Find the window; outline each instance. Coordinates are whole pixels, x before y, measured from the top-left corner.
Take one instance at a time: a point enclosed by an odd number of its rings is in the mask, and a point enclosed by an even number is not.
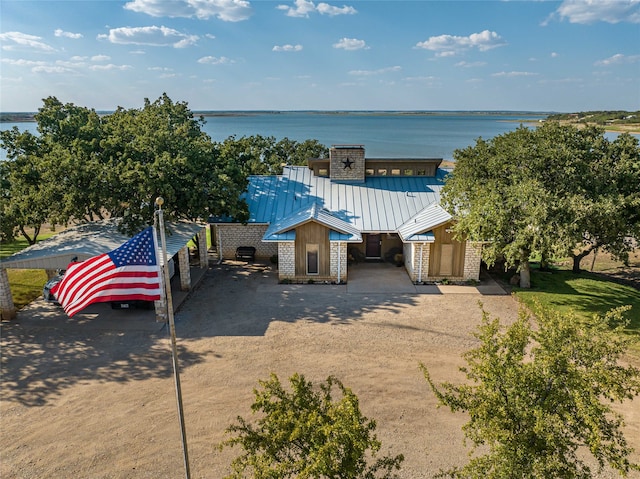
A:
[[[315,275],[319,274],[319,244],[306,244],[306,253],[307,275]]]
[[[324,176],[324,177],[328,176],[328,169],[326,168],[319,168],[318,171],[318,176]]]
[[[395,168],[391,169],[391,175],[395,176],[399,176],[401,172],[402,171],[398,168]]]
[[[426,170],[424,169],[418,169],[417,171],[417,175],[420,176],[425,176],[426,174]]]
[[[373,176],[374,174],[374,169],[370,169],[368,167],[365,171],[366,176]]]
[[[385,168],[382,168],[378,169],[378,175],[381,176],[386,176],[387,174],[387,169]]]
[[[404,170],[404,175],[407,176],[413,176],[413,169],[410,169],[408,168]]]

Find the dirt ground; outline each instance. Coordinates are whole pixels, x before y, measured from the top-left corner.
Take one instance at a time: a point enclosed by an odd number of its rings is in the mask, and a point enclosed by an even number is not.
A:
[[[333,374],[358,395],[362,413],[378,422],[377,434],[385,454],[405,454],[401,478],[430,478],[440,469],[463,464],[467,458],[461,428],[467,417],[438,407],[417,365],[424,362],[436,380],[461,380],[461,354],[476,344],[472,334],[482,317],[477,301],[482,301],[486,310],[508,324],[516,318],[518,305],[510,295],[464,294],[350,293],[344,285],[279,285],[268,267],[224,263],[211,269],[176,316],[180,370],[192,478],[222,478],[229,470],[230,461],[239,452],[229,448],[221,452],[214,447],[224,438],[224,430],[239,415],[249,419],[254,387],[274,371],[284,383],[296,371],[317,384]],[[0,473],[1,478],[172,478],[185,477],[167,327],[147,319],[124,321],[121,327],[100,327],[89,318],[20,321],[30,313],[29,307],[21,312],[17,322],[2,324],[2,361]],[[627,438],[640,451],[640,409],[637,403],[620,406],[627,421]],[[615,477],[605,472],[601,477]]]

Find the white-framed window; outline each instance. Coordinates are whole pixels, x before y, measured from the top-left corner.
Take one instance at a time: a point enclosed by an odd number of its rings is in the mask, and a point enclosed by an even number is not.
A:
[[[306,246],[306,269],[307,275],[319,275],[319,245],[315,244],[307,243]]]

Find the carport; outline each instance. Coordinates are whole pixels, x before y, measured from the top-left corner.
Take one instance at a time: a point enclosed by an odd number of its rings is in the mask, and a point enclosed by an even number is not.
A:
[[[16,311],[8,281],[7,269],[45,269],[49,277],[53,276],[57,269],[65,269],[75,256],[79,262],[94,256],[112,251],[130,239],[130,237],[118,231],[116,220],[105,220],[80,225],[66,229],[47,239],[37,243],[5,259],[0,262],[0,316],[2,320],[15,319]],[[208,257],[206,235],[207,225],[189,222],[165,223],[166,231],[167,257],[176,261],[179,274],[181,291],[189,291],[192,287],[188,243],[196,236],[198,244],[205,246],[199,248],[199,267],[205,269],[208,265]],[[165,321],[167,317],[165,300],[155,301],[156,318],[160,321]],[[162,254],[158,254],[161,264],[164,268]]]

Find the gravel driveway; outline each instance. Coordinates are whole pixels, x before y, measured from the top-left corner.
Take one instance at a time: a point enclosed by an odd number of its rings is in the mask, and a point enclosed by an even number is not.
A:
[[[225,429],[239,415],[249,418],[254,386],[274,371],[284,383],[296,371],[317,383],[334,374],[358,395],[363,414],[378,421],[377,433],[385,453],[405,455],[402,478],[427,478],[442,468],[463,464],[466,458],[460,428],[466,417],[438,408],[417,366],[423,362],[436,380],[460,380],[461,354],[476,344],[472,334],[480,321],[479,300],[487,311],[508,323],[516,319],[518,306],[509,295],[482,295],[474,287],[445,294],[426,288],[412,292],[350,292],[347,285],[279,285],[270,267],[229,262],[211,268],[176,316],[183,399],[192,478],[221,478],[235,454],[233,450],[216,451],[214,445],[223,439]],[[184,475],[167,328],[153,323],[153,319],[122,319],[122,326],[98,327],[100,319],[72,322],[55,317],[50,323],[29,323],[27,316],[36,314],[38,305],[20,312],[17,322],[3,325],[2,344],[3,359],[2,422],[0,476],[10,478],[82,477],[87,478],[176,478]],[[640,446],[640,416],[629,407],[630,432],[636,447]]]

